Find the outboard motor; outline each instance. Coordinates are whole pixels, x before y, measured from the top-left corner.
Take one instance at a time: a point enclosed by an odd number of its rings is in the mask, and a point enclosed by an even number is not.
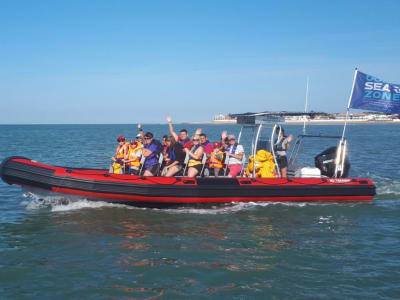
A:
[[[321,175],[323,175],[329,177],[333,177],[335,174],[335,162],[337,150],[337,149],[336,145],[335,147],[331,147],[322,152],[315,157],[315,166],[321,170]],[[348,159],[346,155],[343,167],[342,177],[347,177],[350,169],[350,164]]]

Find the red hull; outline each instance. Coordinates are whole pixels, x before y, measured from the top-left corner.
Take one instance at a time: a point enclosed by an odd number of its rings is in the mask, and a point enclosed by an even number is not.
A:
[[[288,179],[276,178],[257,179],[241,178],[178,178],[150,177],[109,174],[106,170],[76,169],[46,165],[35,162],[25,158],[8,158],[1,163],[0,174],[3,180],[11,184],[16,184],[39,188],[65,194],[77,195],[92,199],[102,199],[113,202],[151,204],[205,204],[239,202],[333,202],[346,202],[371,201],[375,193],[375,186],[371,180],[360,178],[292,178]]]

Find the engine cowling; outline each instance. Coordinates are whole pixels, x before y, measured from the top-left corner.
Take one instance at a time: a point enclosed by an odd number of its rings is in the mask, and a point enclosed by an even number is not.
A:
[[[315,167],[319,168],[321,171],[321,175],[323,175],[329,177],[333,177],[335,173],[335,162],[337,150],[337,147],[334,146],[327,149],[319,154],[315,157]],[[350,169],[350,163],[347,156],[346,156],[343,168],[343,171],[340,177],[347,177]]]

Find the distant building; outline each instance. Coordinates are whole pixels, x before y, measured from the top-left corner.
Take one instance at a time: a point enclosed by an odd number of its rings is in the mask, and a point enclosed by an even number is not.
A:
[[[302,121],[306,118],[307,119],[313,118],[317,115],[323,115],[327,116],[327,113],[308,112],[310,113],[298,112],[288,112],[284,111],[282,112],[268,112],[254,113],[234,114],[230,114],[231,118],[236,118],[238,124],[248,124],[271,123],[280,123],[284,122],[289,119],[295,121]]]
[[[217,114],[219,115],[215,115],[213,119],[213,122],[218,123],[236,123],[236,119],[233,118],[229,115]]]
[[[250,112],[238,114],[231,114],[225,115],[221,114],[214,116],[214,123],[223,122],[227,123],[248,124],[271,123],[282,123],[297,124],[305,122],[311,124],[325,123],[329,124],[343,123],[348,117],[349,122],[357,123],[372,122],[400,122],[400,115],[388,115],[383,113],[369,112],[351,113],[347,116],[346,113],[329,113],[311,111],[306,113],[302,112],[289,112],[285,111],[279,112],[270,112],[266,111],[264,112],[256,113]]]

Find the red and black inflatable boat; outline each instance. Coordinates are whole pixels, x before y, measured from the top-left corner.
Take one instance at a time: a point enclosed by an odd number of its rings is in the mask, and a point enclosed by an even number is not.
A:
[[[11,157],[5,159],[0,166],[0,177],[9,184],[16,184],[27,187],[38,188],[59,193],[82,196],[88,199],[145,206],[167,206],[191,204],[211,204],[237,202],[322,202],[328,201],[346,202],[371,201],[375,194],[375,186],[371,180],[360,178],[256,178],[226,178],[150,177],[109,174],[108,170],[90,169],[80,169],[47,165],[22,157]]]

